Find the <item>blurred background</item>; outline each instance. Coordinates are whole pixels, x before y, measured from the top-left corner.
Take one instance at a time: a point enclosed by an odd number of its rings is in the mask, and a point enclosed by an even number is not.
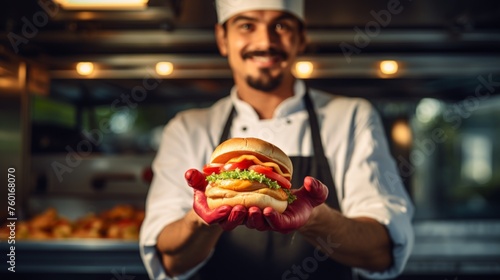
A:
[[[137,233],[144,214],[144,202],[152,176],[150,165],[158,147],[162,126],[179,111],[190,108],[206,107],[228,94],[232,84],[231,73],[225,59],[219,56],[212,32],[217,17],[211,0],[161,0],[121,1],[117,7],[110,1],[96,1],[46,0],[35,1],[19,0],[2,4],[0,12],[0,178],[6,183],[9,168],[15,168],[16,266],[17,276],[50,279],[147,279],[138,251]],[[500,77],[500,2],[491,0],[349,1],[306,0],[309,47],[296,66],[295,73],[310,86],[340,95],[363,97],[372,102],[382,116],[388,139],[402,179],[416,206],[415,225],[416,242],[414,250],[401,279],[500,279],[500,141]],[[2,185],[0,193],[0,209],[6,209],[10,190]],[[10,246],[2,240],[2,264]],[[0,238],[8,241],[9,229],[3,225]],[[9,212],[2,210],[0,224],[8,221]],[[0,274],[9,273],[6,266]]]

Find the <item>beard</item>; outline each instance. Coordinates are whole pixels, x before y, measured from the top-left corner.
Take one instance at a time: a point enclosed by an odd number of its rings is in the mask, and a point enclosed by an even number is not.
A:
[[[247,76],[246,79],[247,84],[251,87],[257,90],[265,92],[270,92],[276,89],[282,82],[283,78],[283,74],[281,72],[278,76],[274,77],[273,77],[269,69],[261,69],[260,71],[260,75],[257,77]]]
[[[274,90],[282,83],[283,77],[283,73],[273,77],[270,69],[264,69],[259,70],[260,73],[257,77],[247,76],[246,81],[249,86],[257,90],[265,92],[270,92]],[[242,52],[242,59],[249,59],[255,56],[279,56],[283,60],[287,60],[288,54],[281,50],[272,47],[267,50],[261,50]]]

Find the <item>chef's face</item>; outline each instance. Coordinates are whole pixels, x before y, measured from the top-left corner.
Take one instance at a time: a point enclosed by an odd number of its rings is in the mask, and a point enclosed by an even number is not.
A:
[[[279,11],[251,11],[238,14],[229,19],[224,26],[216,25],[216,31],[217,43],[222,56],[227,56],[236,83],[245,82],[250,86],[258,90],[269,92],[280,86],[283,80],[293,80],[291,68],[297,56],[304,51],[306,45],[304,32],[300,22],[290,14]]]

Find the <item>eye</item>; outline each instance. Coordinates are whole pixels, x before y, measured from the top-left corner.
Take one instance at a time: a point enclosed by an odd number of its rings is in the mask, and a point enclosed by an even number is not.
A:
[[[252,29],[252,24],[248,23],[244,23],[240,25],[239,24],[239,29],[244,31],[248,31]]]
[[[291,30],[291,28],[288,24],[284,23],[276,23],[275,26],[275,30],[279,32],[282,32]]]

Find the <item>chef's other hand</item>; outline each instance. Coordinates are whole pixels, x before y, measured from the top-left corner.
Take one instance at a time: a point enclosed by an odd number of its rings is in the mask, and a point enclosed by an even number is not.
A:
[[[325,202],[328,195],[328,188],[318,180],[312,177],[306,177],[304,180],[304,184],[300,189],[291,191],[297,198],[293,203],[289,204],[285,211],[281,214],[270,207],[266,207],[262,211],[256,207],[250,207],[248,211],[248,218],[246,222],[247,227],[259,230],[273,230],[283,233],[287,233],[300,228],[306,223],[315,207]]]
[[[194,196],[193,209],[204,222],[210,225],[212,224],[219,223],[222,228],[227,231],[233,229],[242,223],[247,214],[247,209],[240,205],[233,207],[226,205],[224,205],[214,209],[210,209],[207,204],[207,199],[205,195],[205,189],[207,184],[204,174],[198,170],[194,169],[188,169],[184,175],[188,185],[194,189]]]

